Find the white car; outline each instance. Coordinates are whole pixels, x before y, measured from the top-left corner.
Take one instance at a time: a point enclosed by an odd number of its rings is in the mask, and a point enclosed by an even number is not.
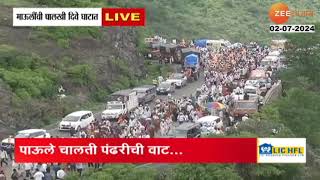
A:
[[[269,82],[265,79],[259,79],[257,80],[247,80],[245,84],[245,86],[253,86],[259,88],[260,92],[260,93],[264,94],[268,91],[267,90],[271,88],[271,82]]]
[[[245,86],[250,86],[259,87],[259,80],[247,80],[245,84]]]
[[[14,139],[17,138],[50,138],[51,136],[46,130],[42,129],[26,129],[28,130],[24,130],[18,131],[17,135],[14,138],[12,137],[7,138],[2,140],[1,143],[1,147],[5,149],[10,145],[10,144],[14,146]]]
[[[180,88],[186,85],[187,83],[187,78],[184,74],[180,73],[175,73],[171,75],[170,78],[169,77],[166,81],[171,83],[175,83],[175,86],[178,88]]]
[[[59,130],[61,131],[66,130],[70,130],[71,128],[72,127],[78,131],[80,131],[80,129],[87,127],[90,123],[94,121],[94,116],[92,112],[90,111],[76,111],[78,112],[74,112],[65,116],[59,124]]]
[[[247,93],[249,95],[249,99],[255,98],[259,96],[260,95],[260,91],[258,87],[252,86],[245,86],[244,89],[244,93]]]
[[[2,140],[1,143],[0,147],[4,149],[7,149],[10,145],[14,146],[14,138],[10,137],[12,138],[7,138]]]
[[[164,94],[166,94],[167,95],[175,92],[175,85],[176,87],[175,83],[171,83],[171,82],[166,81],[161,83],[160,83],[156,90],[157,95]]]
[[[269,52],[268,56],[280,56],[281,52],[277,50]]]
[[[26,130],[18,131],[17,136],[16,134],[15,138],[50,138],[50,134],[49,133],[48,134],[46,130],[42,129],[28,129]]]

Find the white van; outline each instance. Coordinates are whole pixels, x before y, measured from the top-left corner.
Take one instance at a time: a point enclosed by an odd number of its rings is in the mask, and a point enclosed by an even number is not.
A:
[[[280,62],[280,57],[278,56],[269,56],[271,55],[267,56],[263,59],[261,61],[260,66],[264,68],[268,68],[266,67],[271,66],[271,68],[277,68]]]
[[[219,116],[204,116],[195,122],[201,124],[201,134],[202,136],[206,136],[210,134],[214,134],[215,132],[215,128],[217,127],[221,128],[223,126],[223,122],[221,120]]]
[[[17,138],[50,138],[51,136],[46,130],[42,129],[28,129],[26,130],[22,130],[17,132],[17,135],[13,138],[12,136],[8,138],[2,140],[1,143],[1,148],[3,148],[5,149],[9,147],[9,145],[13,145],[14,147],[14,139]]]
[[[92,112],[90,111],[78,111],[67,115],[68,116],[65,116],[59,124],[59,130],[61,131],[66,130],[70,130],[71,128],[72,127],[76,129],[78,131],[80,131],[81,128],[83,128],[87,127],[90,123],[94,121],[94,116]]]
[[[277,50],[269,52],[268,56],[280,56],[281,52]]]
[[[49,133],[48,134],[46,130],[42,129],[26,129],[28,130],[24,130],[18,131],[17,136],[16,134],[15,138],[50,138],[50,134]]]
[[[245,86],[244,89],[244,93],[247,93],[249,95],[249,99],[257,98],[260,94],[260,91],[258,87],[247,85],[249,86]]]

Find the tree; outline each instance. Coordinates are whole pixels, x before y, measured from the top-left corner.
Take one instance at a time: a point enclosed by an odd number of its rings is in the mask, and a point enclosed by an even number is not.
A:
[[[225,179],[234,180],[238,180],[242,179],[237,173],[234,167],[236,166],[232,165],[228,165],[230,164],[225,165],[217,164],[181,164],[183,165],[178,165],[172,169],[170,176],[169,180],[170,179],[179,180],[189,179],[187,180],[204,180],[208,179],[215,180]]]
[[[320,88],[320,47],[319,42],[320,36],[320,32],[313,33],[288,35],[286,36],[289,44],[286,53],[286,57],[290,60],[289,63],[290,69],[286,71],[280,76],[285,85],[286,97],[279,102],[278,106],[280,117],[285,125],[291,129],[297,136],[308,138],[308,142],[314,147],[319,148],[320,144],[319,131],[320,133],[320,102],[319,104],[320,96],[319,90]],[[316,24],[318,27],[320,24]]]
[[[114,164],[112,165],[107,165],[102,169],[98,171],[95,171],[91,169],[85,172],[81,177],[76,173],[72,173],[68,174],[66,180],[73,180],[77,179],[86,180],[129,180],[127,179],[134,180],[151,180],[156,179],[157,175],[157,173],[155,169],[149,167],[149,168],[144,169],[140,168],[136,168],[136,166],[135,165],[127,164]]]
[[[289,60],[290,66],[300,77],[304,77],[311,81],[318,89],[320,85],[320,48],[319,40],[320,38],[320,32],[316,31],[315,33],[302,34],[292,34],[285,36],[288,40],[289,47],[286,53],[286,56]],[[292,77],[291,79],[296,79],[296,77]],[[318,28],[320,24],[316,24]],[[290,81],[290,76],[289,79],[285,79]]]
[[[96,74],[92,66],[88,64],[83,64],[79,65],[76,65],[69,68],[67,74],[68,72],[68,77],[70,77],[73,81],[74,83],[82,86],[87,85],[94,84],[96,79]]]

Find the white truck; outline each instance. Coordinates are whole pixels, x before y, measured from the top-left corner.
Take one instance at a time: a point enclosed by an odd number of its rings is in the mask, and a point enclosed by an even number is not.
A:
[[[111,95],[110,101],[107,102],[107,104],[106,109],[102,112],[101,117],[103,119],[116,119],[120,117],[120,115],[126,114],[139,106],[138,97],[137,92],[133,90],[129,89],[125,90],[121,90],[116,92]]]
[[[267,56],[263,59],[262,59],[260,63],[260,67],[261,67],[267,70],[267,69],[269,66],[273,69],[278,69],[278,68],[280,64],[280,55],[269,55]]]

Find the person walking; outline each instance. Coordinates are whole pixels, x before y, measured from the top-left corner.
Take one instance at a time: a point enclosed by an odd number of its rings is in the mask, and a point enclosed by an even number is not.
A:
[[[14,148],[12,144],[9,144],[9,145],[6,150],[7,154],[12,162],[13,159],[13,156]]]
[[[6,180],[6,177],[3,170],[0,170],[0,180]]]
[[[6,151],[2,149],[1,151],[0,149],[0,166],[3,167],[3,163],[6,163],[4,164],[8,165],[7,158],[8,160],[8,156]]]
[[[43,173],[46,173],[47,170],[47,166],[48,167],[46,163],[42,163],[40,166],[39,170]]]
[[[70,130],[70,136],[73,137],[74,137],[76,133],[76,129],[73,127],[71,127]]]
[[[42,173],[37,167],[35,174],[33,176],[34,180],[42,180],[44,177],[43,171]]]
[[[177,118],[180,125],[181,124],[184,122],[185,122],[185,117],[183,113],[181,112],[180,112]]]
[[[14,180],[19,180],[19,174],[16,169],[13,169],[13,174],[12,172],[11,179]]]
[[[77,163],[76,165],[76,169],[79,174],[79,176],[83,176],[82,175],[83,166],[82,163]]]
[[[25,173],[27,178],[32,177],[31,171],[33,167],[33,164],[31,163],[25,163],[24,166]]]
[[[61,169],[60,165],[62,165],[58,163],[54,163],[53,166],[53,170],[55,175],[55,179],[57,179],[57,172]]]
[[[47,167],[46,172],[45,172],[43,180],[53,180],[53,177],[51,173],[50,167]]]
[[[94,166],[95,169],[97,169],[101,168],[99,163],[95,163]]]
[[[61,169],[57,171],[57,178],[55,179],[59,180],[63,180],[66,175],[66,174],[65,170]]]

